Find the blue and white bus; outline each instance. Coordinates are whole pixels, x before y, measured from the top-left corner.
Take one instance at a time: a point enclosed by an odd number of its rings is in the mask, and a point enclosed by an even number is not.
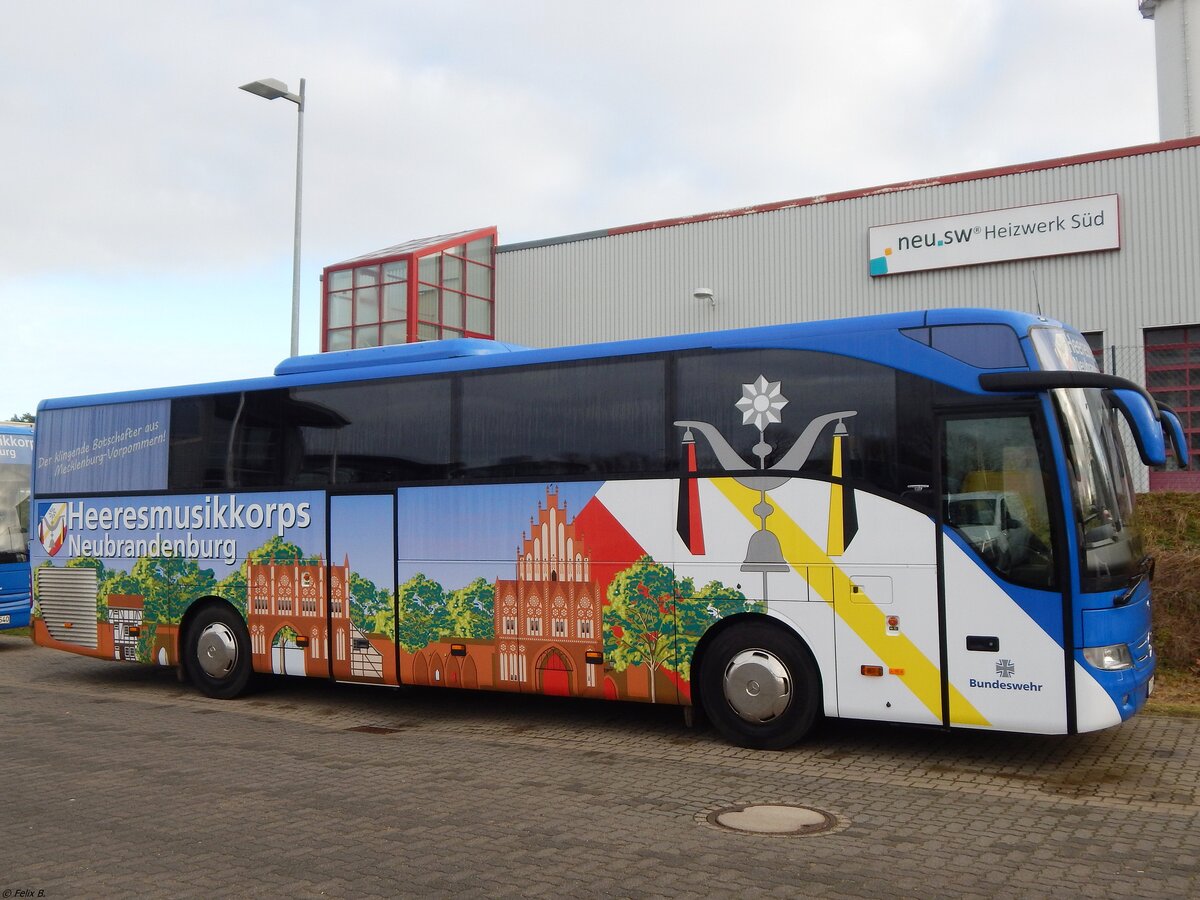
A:
[[[46,401],[39,406],[34,490],[35,641],[92,656],[178,666],[210,697],[235,697],[255,672],[456,689],[521,691],[698,706],[724,737],[745,747],[782,748],[802,738],[820,716],[1039,733],[1077,733],[1116,725],[1142,708],[1153,686],[1150,579],[1119,422],[1124,419],[1145,465],[1162,465],[1170,448],[1187,464],[1179,419],[1132,382],[1099,373],[1079,333],[1040,316],[962,308],[542,350],[471,339],[347,351],[287,359],[270,378]]]
[[[28,555],[30,484],[33,444],[32,426],[22,423],[0,423],[0,630],[29,627],[31,608],[30,572]]]

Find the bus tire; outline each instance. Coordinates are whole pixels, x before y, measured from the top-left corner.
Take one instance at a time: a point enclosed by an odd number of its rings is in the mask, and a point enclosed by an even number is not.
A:
[[[765,622],[738,624],[718,635],[705,653],[700,672],[701,700],[705,713],[716,729],[725,739],[739,746],[756,749],[777,750],[791,746],[803,738],[817,721],[821,696],[819,675],[811,654],[800,640]]]
[[[213,605],[200,610],[188,629],[184,649],[184,662],[190,678],[199,690],[208,696],[219,699],[231,699],[242,693],[247,685],[252,671],[250,641],[245,625],[240,615],[228,605]]]

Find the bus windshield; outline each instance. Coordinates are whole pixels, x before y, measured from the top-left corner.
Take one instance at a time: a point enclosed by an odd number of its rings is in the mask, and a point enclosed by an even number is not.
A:
[[[29,506],[31,466],[21,463],[0,464],[0,563],[22,563],[28,561],[27,538],[29,527]]]
[[[1082,559],[1082,587],[1086,591],[1118,588],[1140,572],[1143,550],[1142,536],[1134,512],[1133,487],[1125,452],[1109,407],[1098,388],[1060,390],[1055,392],[1070,461],[1074,495],[1075,530],[1080,543]]]

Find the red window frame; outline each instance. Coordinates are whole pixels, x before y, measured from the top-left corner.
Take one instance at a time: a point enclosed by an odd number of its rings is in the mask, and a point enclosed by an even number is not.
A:
[[[400,282],[394,279],[384,281],[383,274],[388,265],[402,261],[406,263],[405,342],[451,337],[495,338],[495,249],[497,245],[497,228],[492,227],[453,235],[444,240],[428,243],[414,242],[412,248],[399,253],[382,253],[376,257],[364,257],[325,268],[322,281],[321,352],[330,350],[331,332],[349,332],[350,348],[357,348],[359,328],[375,326],[375,346],[383,345],[383,328],[402,320],[384,318],[383,286]],[[359,324],[356,280],[355,271],[373,265],[380,269],[375,284],[376,322]],[[331,295],[338,292],[329,290],[335,277],[344,272],[350,272],[351,312],[349,325],[330,328]],[[420,290],[423,285],[438,290],[437,322],[421,317],[419,307]],[[471,301],[487,304],[489,331],[468,329],[468,311]],[[462,276],[456,289],[445,286],[443,262],[446,257],[462,260]],[[447,324],[445,320],[446,292],[459,297],[462,304],[461,326]],[[490,262],[484,263],[470,259],[467,250],[469,243],[490,238]],[[487,270],[487,297],[469,290],[471,268]],[[420,262],[436,256],[436,283],[420,279]],[[419,336],[430,329],[436,329],[436,338]]]
[[[1156,399],[1160,398],[1178,414],[1190,447],[1197,448],[1197,439],[1200,435],[1200,324],[1194,324],[1144,330],[1144,363],[1147,389]],[[1183,373],[1182,384],[1154,384],[1158,373]],[[1179,402],[1179,394],[1184,395],[1184,402]]]
[[[1103,343],[1103,331],[1082,332],[1082,334],[1088,344],[1098,368],[1101,372],[1105,372],[1105,349]]]

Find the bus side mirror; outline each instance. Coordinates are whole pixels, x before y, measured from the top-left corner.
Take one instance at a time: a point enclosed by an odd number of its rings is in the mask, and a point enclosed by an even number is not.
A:
[[[1166,442],[1163,427],[1156,411],[1139,392],[1117,388],[1106,392],[1113,406],[1121,412],[1128,424],[1143,463],[1149,466],[1162,466],[1166,461]]]
[[[1159,407],[1164,434],[1168,437],[1180,469],[1187,469],[1189,465],[1189,450],[1185,434],[1177,414],[1172,408],[1160,403]]]

